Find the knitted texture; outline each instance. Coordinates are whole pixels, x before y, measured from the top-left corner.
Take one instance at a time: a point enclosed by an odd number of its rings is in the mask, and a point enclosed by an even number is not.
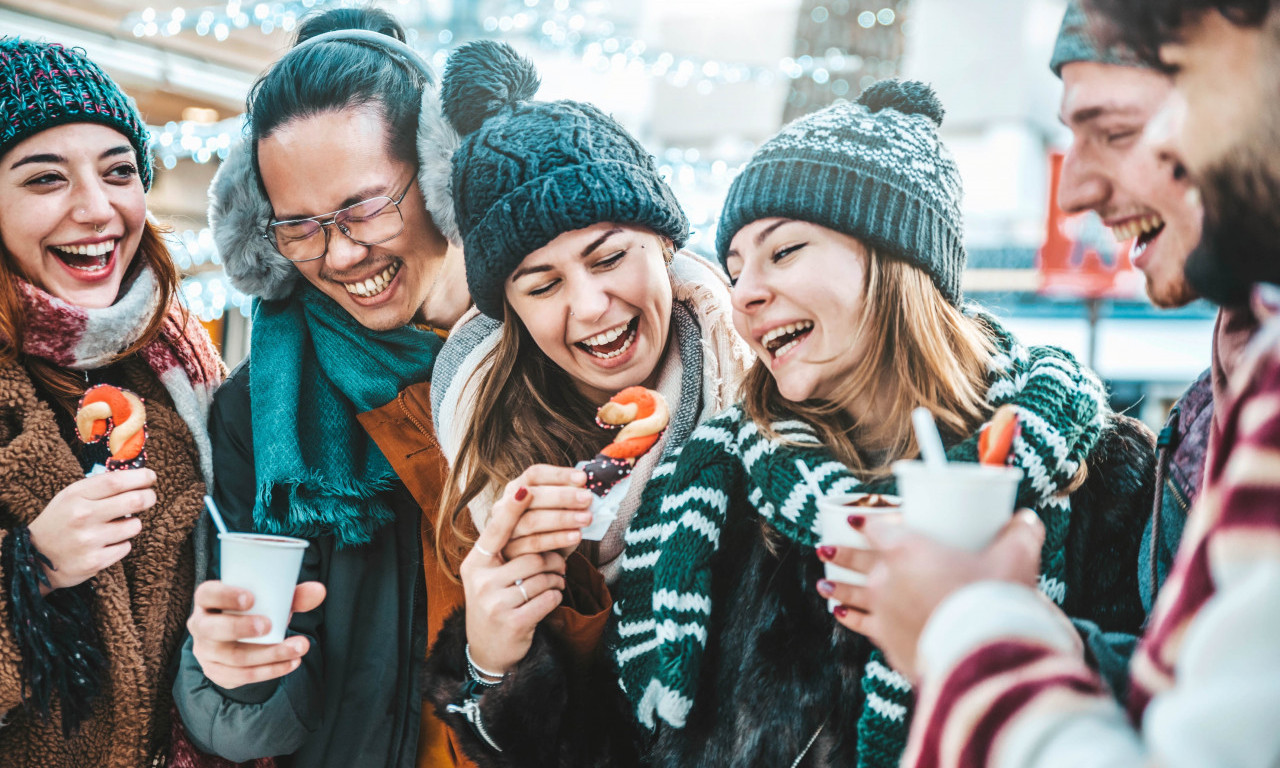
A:
[[[723,264],[735,233],[755,220],[778,217],[807,221],[853,236],[887,255],[907,260],[928,272],[945,297],[954,304],[961,302],[961,277],[966,261],[960,208],[962,189],[960,173],[937,133],[944,111],[930,87],[922,83],[886,80],[867,88],[856,103],[837,104],[793,121],[760,147],[730,186],[717,229],[717,251]]]
[[[51,43],[42,43],[16,38],[0,39],[0,110],[3,116],[0,126],[0,157],[24,140],[49,128],[71,123],[96,123],[115,129],[125,136],[136,151],[139,176],[145,189],[150,189],[153,177],[153,168],[148,147],[148,131],[133,101],[125,95],[113,80],[79,50]]]
[[[526,256],[563,234],[602,222],[643,226],[673,241],[676,249],[685,245],[689,224],[672,191],[659,175],[651,156],[620,124],[591,105],[567,100],[549,103],[529,102],[539,82],[534,67],[503,42],[477,41],[460,47],[451,56],[443,78],[442,95],[445,113],[464,138],[453,158],[452,187],[459,228],[464,245],[468,283],[475,305],[488,316],[502,319],[504,282]]]
[[[395,517],[386,493],[400,483],[388,461],[357,420],[357,415],[389,403],[409,384],[427,380],[442,342],[435,333],[409,325],[378,333],[365,328],[335,302],[307,283],[282,302],[255,302],[251,340],[252,420],[256,490],[254,521],[257,531],[303,537],[334,536],[339,547],[368,543],[373,533]]]
[[[1090,19],[1078,0],[1071,0],[1068,5],[1056,40],[1049,67],[1057,77],[1061,77],[1061,69],[1068,63],[1084,61],[1135,67],[1149,67],[1130,49],[1119,44],[1103,45],[1091,28]]]
[[[757,515],[787,538],[813,548],[819,541],[815,497],[794,463],[804,461],[826,495],[859,491],[894,492],[893,479],[863,484],[825,450],[809,425],[795,420],[771,425],[782,441],[770,440],[736,406],[696,430],[679,453],[656,469],[641,505],[628,530],[616,605],[615,655],[624,688],[642,722],[652,729],[660,721],[682,728],[697,698],[696,686],[712,613],[710,561],[730,515]],[[1065,552],[1071,509],[1066,490],[1101,434],[1107,408],[1105,389],[1092,373],[1077,365],[1071,355],[1052,347],[1024,347],[988,316],[982,316],[998,349],[991,362],[986,400],[994,408],[1011,403],[1017,410],[1023,428],[1012,449],[1013,464],[1024,471],[1017,504],[1035,509],[1046,526],[1040,589],[1060,604],[1065,600]],[[876,650],[863,673],[866,703],[857,726],[862,765],[895,765],[906,741],[910,688]],[[976,462],[978,433],[947,449],[952,461]]]

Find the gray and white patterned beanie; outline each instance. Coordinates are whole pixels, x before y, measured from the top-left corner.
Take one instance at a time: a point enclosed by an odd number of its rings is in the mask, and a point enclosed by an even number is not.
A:
[[[937,134],[945,112],[929,84],[913,81],[883,80],[866,89],[855,103],[839,103],[793,121],[761,146],[733,182],[722,211],[717,232],[717,252],[723,265],[733,236],[744,226],[762,218],[781,217],[810,222],[853,236],[887,256],[905,260],[928,272],[941,292],[954,305],[961,301],[961,278],[966,262],[961,212],[962,183],[958,169]]]

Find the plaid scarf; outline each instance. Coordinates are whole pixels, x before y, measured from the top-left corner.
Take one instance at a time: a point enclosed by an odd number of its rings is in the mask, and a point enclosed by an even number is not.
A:
[[[114,304],[101,310],[72,305],[15,276],[25,303],[26,321],[22,353],[74,371],[92,371],[117,361],[121,352],[139,340],[159,308],[160,296],[152,269],[144,266]],[[206,424],[214,393],[223,378],[224,368],[205,328],[175,300],[165,310],[165,317],[158,336],[139,351],[140,358],[152,369],[172,399],[176,411],[187,426],[198,450],[202,474],[207,485],[213,485],[212,451]]]
[[[678,454],[657,469],[627,533],[622,579],[616,591],[615,655],[624,688],[641,721],[653,729],[659,719],[676,728],[683,727],[697,697],[700,664],[707,643],[712,607],[710,562],[719,545],[720,534],[731,514],[757,514],[790,540],[812,548],[819,542],[815,498],[794,463],[803,459],[826,494],[895,491],[893,479],[863,484],[827,452],[810,426],[798,420],[772,424],[782,441],[770,439],[737,406],[697,429]],[[1025,348],[990,317],[982,316],[998,349],[990,364],[987,401],[993,408],[1008,404],[1016,406],[1023,428],[1012,449],[1013,464],[1024,471],[1017,504],[1035,509],[1047,527],[1042,560],[1041,589],[1061,605],[1065,597],[1065,550],[1070,518],[1070,500],[1059,492],[1068,486],[1100,435],[1107,410],[1105,390],[1097,378],[1063,351],[1050,347]],[[878,650],[873,653],[862,675],[866,701],[858,726],[860,765],[896,765],[905,745],[911,690],[906,680],[891,670]],[[977,433],[947,450],[951,461],[977,461]]]

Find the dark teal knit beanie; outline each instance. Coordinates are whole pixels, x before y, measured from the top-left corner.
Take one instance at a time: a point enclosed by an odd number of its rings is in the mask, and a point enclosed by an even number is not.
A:
[[[449,59],[442,82],[442,101],[445,114],[464,140],[453,158],[452,190],[465,257],[468,284],[477,308],[491,317],[502,319],[504,282],[527,255],[565,233],[603,222],[644,226],[682,246],[688,237],[688,222],[670,188],[659,175],[651,156],[620,124],[591,105],[574,101],[530,102],[540,83],[535,68],[507,44],[494,41],[477,41],[458,48]]]
[[[763,218],[782,217],[813,223],[853,236],[888,256],[906,260],[929,273],[945,298],[957,305],[961,297],[961,278],[966,262],[960,207],[962,186],[959,172],[937,133],[945,113],[932,89],[922,82],[885,80],[868,87],[855,103],[839,103],[796,120],[762,145],[734,180],[727,195],[717,229],[717,250],[723,265],[732,238],[742,227]]]
[[[134,104],[109,77],[81,51],[56,44],[35,42],[18,38],[0,38],[0,104],[3,108],[3,121],[0,125],[0,157],[22,141],[46,129],[70,123],[97,123],[116,129],[126,136],[137,153],[139,175],[145,189],[149,189],[152,181],[152,165],[147,146],[148,134],[146,127]]]
[[[1090,19],[1078,0],[1071,0],[1066,9],[1051,58],[1050,67],[1054,74],[1060,78],[1062,67],[1069,63],[1080,61],[1086,61],[1136,67],[1148,67],[1131,49],[1118,44],[1103,45],[1090,26]]]

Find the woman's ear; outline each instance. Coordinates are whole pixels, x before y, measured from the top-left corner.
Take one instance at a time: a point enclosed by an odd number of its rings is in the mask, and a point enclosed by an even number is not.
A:
[[[672,264],[675,254],[674,242],[670,239],[665,237],[661,237],[660,240],[662,248],[664,262],[668,265]]]

